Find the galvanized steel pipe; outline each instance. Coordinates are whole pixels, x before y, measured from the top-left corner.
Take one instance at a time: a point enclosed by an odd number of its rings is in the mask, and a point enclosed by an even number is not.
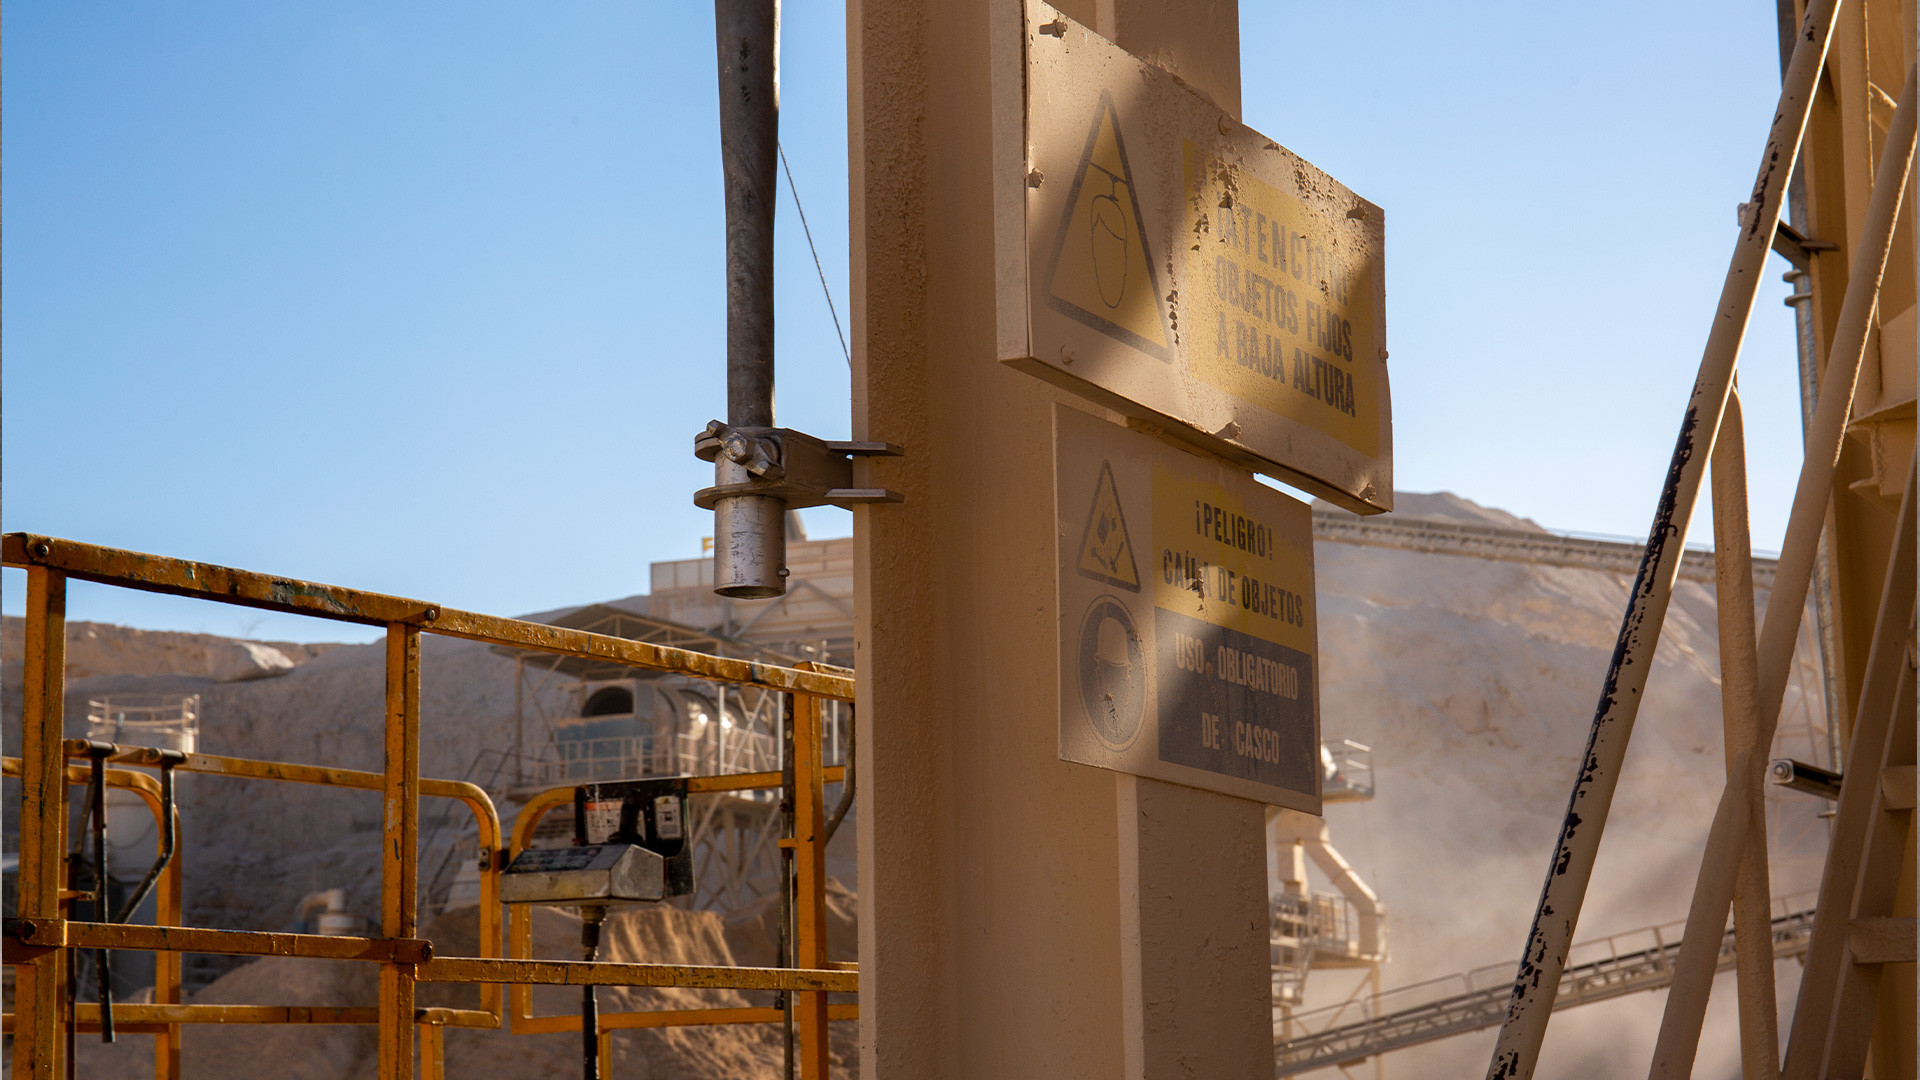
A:
[[[740,429],[771,428],[774,421],[774,292],[773,269],[778,139],[778,84],[779,0],[715,0],[720,122],[726,219],[727,365],[728,425]],[[715,503],[715,591],[738,599],[775,597],[785,593],[785,500],[765,495],[737,495]],[[723,454],[716,461],[716,487],[747,482],[752,478],[742,464]]]
[[[1740,232],[1629,603],[1516,977],[1513,993],[1487,1073],[1489,1080],[1527,1080],[1534,1072],[1627,747],[1655,653],[1691,519],[1733,376],[1740,345],[1769,254],[1786,186],[1804,134],[1818,76],[1823,67],[1839,0],[1819,0],[1809,5],[1781,91],[1749,202],[1742,209]]]
[[[715,0],[719,87],[719,111],[726,218],[727,354],[728,424],[737,427],[773,426],[774,348],[773,266],[778,124],[778,0]]]

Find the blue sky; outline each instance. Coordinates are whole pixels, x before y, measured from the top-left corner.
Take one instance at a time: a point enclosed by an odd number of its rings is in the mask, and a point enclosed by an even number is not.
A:
[[[645,591],[648,562],[697,555],[711,520],[688,501],[711,472],[689,454],[692,433],[724,411],[722,249],[711,7],[705,3],[71,4],[33,0],[8,7],[4,77],[4,526],[514,613]],[[1244,0],[1245,119],[1386,209],[1397,487],[1451,491],[1569,530],[1644,535],[1778,87],[1770,5],[1482,5],[1471,20],[1446,4],[1270,4]],[[785,2],[782,137],[843,319],[847,300],[845,36],[841,4]],[[779,217],[779,422],[827,437],[848,431],[848,374],[791,201]],[[1775,260],[1743,358],[1757,547],[1777,548],[1799,453],[1791,326]],[[365,636],[338,625],[76,585],[72,617],[300,640]],[[814,535],[845,534],[848,516],[811,511]],[[20,577],[6,574],[4,609],[20,611]]]

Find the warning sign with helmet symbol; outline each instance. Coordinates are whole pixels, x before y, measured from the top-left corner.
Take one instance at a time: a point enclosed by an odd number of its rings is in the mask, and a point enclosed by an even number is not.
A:
[[[1191,454],[1072,408],[1055,406],[1055,432],[1060,672],[1059,752],[1062,759],[1180,783],[1314,813],[1319,812],[1318,723],[1310,508],[1262,484],[1231,464]]]

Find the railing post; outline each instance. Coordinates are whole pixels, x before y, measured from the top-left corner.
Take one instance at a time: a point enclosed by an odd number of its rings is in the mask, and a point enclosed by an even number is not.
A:
[[[22,768],[17,909],[22,918],[60,918],[67,821],[66,762],[63,749],[66,575],[38,566],[29,568],[23,689]],[[16,1025],[13,1076],[22,1080],[54,1080],[65,1075],[61,1020],[66,1001],[69,950],[55,948],[16,968],[16,1015],[26,1022]]]
[[[420,1050],[420,1080],[445,1080],[444,1051],[444,1025],[437,1023],[422,1023],[417,1025]]]
[[[183,861],[177,852],[164,871],[158,886],[155,923],[159,925],[182,925],[182,893]],[[181,999],[182,969],[182,953],[168,951],[155,954],[155,978],[153,1001],[157,1004],[179,1003]],[[181,1073],[181,1024],[169,1022],[164,1033],[156,1035],[154,1043],[155,1061],[155,1080],[179,1080]],[[168,809],[178,817],[177,808]]]
[[[382,936],[390,939],[417,937],[420,656],[419,628],[401,622],[388,625],[386,644],[385,768],[382,865]],[[413,964],[393,962],[380,965],[378,1080],[414,1080],[414,987]]]
[[[821,738],[822,698],[796,694],[792,746],[794,771],[795,963],[797,967],[817,969],[826,965],[823,766]],[[800,992],[796,1004],[800,1080],[828,1080],[827,994],[823,992]]]

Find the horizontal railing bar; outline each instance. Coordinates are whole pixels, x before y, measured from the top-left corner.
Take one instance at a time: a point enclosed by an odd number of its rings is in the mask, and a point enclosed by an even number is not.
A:
[[[174,767],[179,771],[218,775],[246,779],[258,779],[380,791],[386,781],[382,774],[368,771],[196,753],[189,753]],[[422,777],[420,781],[422,794],[434,797],[485,801],[491,808],[491,798],[480,786],[467,782]],[[109,762],[157,767],[167,752],[152,748],[116,745],[106,758]],[[86,758],[90,743],[86,740],[71,739],[63,741],[63,750],[68,758]]]
[[[437,618],[421,622],[422,631],[556,654],[607,661],[638,668],[676,673],[696,678],[786,692],[803,693],[835,700],[854,701],[854,679],[847,669],[805,672],[763,663],[659,646],[624,638],[456,610],[441,610]]]
[[[854,680],[848,670],[805,671],[645,643],[630,639],[447,608],[429,602],[256,573],[217,565],[162,557],[27,533],[12,533],[0,538],[0,560],[12,567],[40,566],[58,570],[72,578],[128,588],[367,625],[409,624],[426,632],[554,654],[612,662],[631,667],[847,701],[854,699]]]
[[[384,939],[347,936],[225,930],[189,927],[86,922],[55,919],[13,919],[6,923],[8,933],[26,946],[37,948],[66,948],[362,960],[389,963],[420,963],[432,956],[430,941],[408,938]]]
[[[414,977],[417,982],[448,983],[502,983],[538,985],[591,985],[842,992],[855,993],[858,989],[858,973],[832,970],[534,960],[507,960],[472,958],[434,958],[416,966]]]
[[[715,793],[732,791],[779,788],[782,784],[782,774],[776,771],[688,777],[688,794]],[[822,783],[836,783],[844,780],[845,766],[826,766],[822,770]]]
[[[165,593],[249,607],[371,625],[417,622],[433,605],[422,601],[268,575],[211,564],[152,555],[27,533],[12,533],[0,538],[0,558],[10,567],[41,566],[61,571],[70,577],[149,592]]]
[[[260,1024],[363,1025],[378,1023],[378,1008],[374,1006],[289,1006],[255,1005],[137,1004],[115,1003],[113,1015],[116,1026],[126,1023],[189,1024]],[[82,1024],[99,1024],[101,1007],[96,1003],[78,1003],[75,1007],[75,1018]]]
[[[383,789],[383,774],[358,770],[196,753],[189,753],[175,766],[176,770],[246,779],[258,779],[373,790]],[[783,774],[770,771],[724,775],[688,777],[689,794],[780,788]],[[471,782],[421,778],[422,795],[492,802],[484,790]],[[154,748],[117,745],[107,757],[108,762],[135,765],[158,766],[164,753]],[[88,757],[88,740],[69,739],[62,744],[67,757],[77,759]],[[823,768],[823,783],[834,783],[844,780],[844,765]],[[17,758],[6,758],[8,770],[18,770]],[[151,783],[151,778],[135,772],[128,775]],[[85,773],[78,773],[80,783],[86,782]]]
[[[113,1012],[115,1027],[122,1032],[143,1033],[166,1030],[169,1025],[184,1024],[337,1025],[369,1025],[378,1024],[378,1008],[373,1006],[297,1006],[152,1003],[115,1003]],[[434,1007],[415,1009],[415,1022],[467,1028],[499,1028],[499,1017],[486,1011]],[[82,1031],[97,1030],[101,1016],[98,1003],[76,1003],[75,1022]],[[14,1013],[0,1014],[0,1034],[13,1032]]]
[[[710,1026],[783,1022],[784,1011],[776,1007],[742,1007],[735,1008],[650,1010],[599,1014],[598,1025],[601,1031],[688,1026]],[[581,1031],[581,1018],[577,1014],[517,1018],[512,1027],[516,1034],[538,1034]],[[833,1021],[858,1020],[857,1003],[833,1003],[828,1005],[828,1020]]]
[[[149,774],[120,769],[108,769],[106,773],[107,784],[111,787],[130,788],[150,795],[157,801],[160,796],[159,783]],[[91,771],[83,766],[68,765],[67,770],[67,782],[74,786],[85,786],[91,782]],[[18,777],[21,773],[22,766],[20,757],[0,757],[0,775]]]

